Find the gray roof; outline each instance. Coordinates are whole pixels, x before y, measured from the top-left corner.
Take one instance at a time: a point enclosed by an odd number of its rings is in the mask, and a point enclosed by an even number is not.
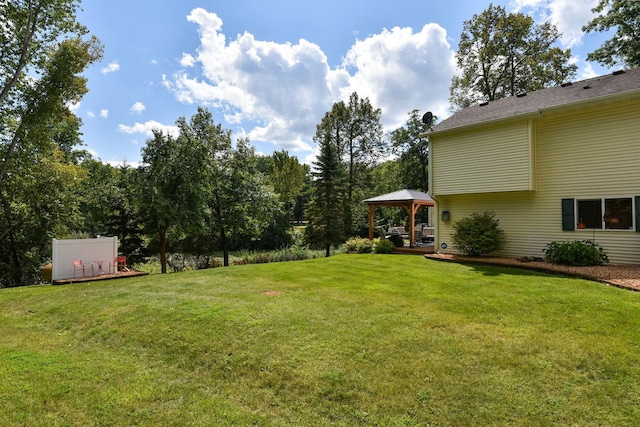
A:
[[[605,75],[530,92],[523,95],[513,96],[486,103],[465,108],[457,112],[434,127],[434,133],[443,131],[507,118],[536,113],[546,109],[572,104],[576,104],[627,92],[632,93],[640,93],[640,67],[623,71],[619,71]]]
[[[398,191],[367,199],[363,201],[368,204],[387,203],[414,202],[418,201],[426,204],[435,203],[428,193],[415,190],[403,189]]]

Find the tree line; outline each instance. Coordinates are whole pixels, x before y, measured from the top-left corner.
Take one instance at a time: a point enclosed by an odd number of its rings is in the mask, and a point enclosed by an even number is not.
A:
[[[267,156],[258,156],[247,139],[233,137],[230,131],[215,123],[211,112],[200,107],[192,118],[177,118],[178,136],[155,131],[142,150],[143,166],[110,166],[95,159],[83,147],[80,129],[82,123],[69,106],[78,102],[87,91],[83,70],[102,58],[104,46],[75,19],[80,0],[15,0],[2,3],[0,23],[0,288],[38,283],[40,267],[51,259],[51,238],[93,237],[99,235],[118,235],[121,250],[133,263],[157,253],[166,272],[166,252],[205,254],[221,249],[226,266],[232,249],[275,249],[292,244],[292,223],[306,222],[305,244],[328,250],[353,235],[364,235],[369,217],[362,199],[403,188],[428,190],[428,142],[419,109],[409,112],[405,125],[386,134],[380,122],[381,110],[354,92],[347,100],[336,102],[320,121],[313,137],[321,153],[310,167],[282,150]],[[530,17],[491,5],[482,13],[465,22],[457,55],[460,73],[451,79],[451,109],[466,107],[480,98],[491,100],[560,83],[575,76],[570,51],[554,47],[560,35],[552,24],[536,24]],[[594,11],[600,14],[582,29],[586,31],[618,30],[613,37],[589,57],[606,65],[639,66],[639,2],[602,0]],[[376,220],[401,223],[404,213],[380,208]]]

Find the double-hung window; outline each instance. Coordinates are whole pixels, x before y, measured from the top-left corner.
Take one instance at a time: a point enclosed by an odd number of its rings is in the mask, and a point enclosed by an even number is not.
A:
[[[617,198],[595,198],[573,199],[563,199],[562,207],[563,209],[563,230],[586,229],[617,230],[634,230],[634,216],[639,215],[640,201],[640,197],[621,197]],[[636,222],[635,227],[640,226]]]

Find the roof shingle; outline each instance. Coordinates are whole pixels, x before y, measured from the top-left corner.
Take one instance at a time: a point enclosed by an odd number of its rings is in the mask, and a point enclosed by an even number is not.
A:
[[[476,105],[460,110],[434,127],[434,133],[457,128],[538,112],[545,109],[588,101],[626,92],[640,92],[640,67],[605,75],[530,92],[523,96],[513,96],[493,101],[483,105]]]

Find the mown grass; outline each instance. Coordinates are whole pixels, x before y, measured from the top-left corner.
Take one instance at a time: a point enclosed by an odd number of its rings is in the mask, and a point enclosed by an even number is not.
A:
[[[248,265],[85,284],[8,289],[0,290],[0,425],[58,426],[75,425],[143,426],[168,425],[311,425],[453,426],[484,425],[635,425],[640,417],[640,294],[591,282],[505,268],[449,264],[408,256],[365,254],[272,264]],[[262,291],[277,291],[279,295],[266,296]]]

